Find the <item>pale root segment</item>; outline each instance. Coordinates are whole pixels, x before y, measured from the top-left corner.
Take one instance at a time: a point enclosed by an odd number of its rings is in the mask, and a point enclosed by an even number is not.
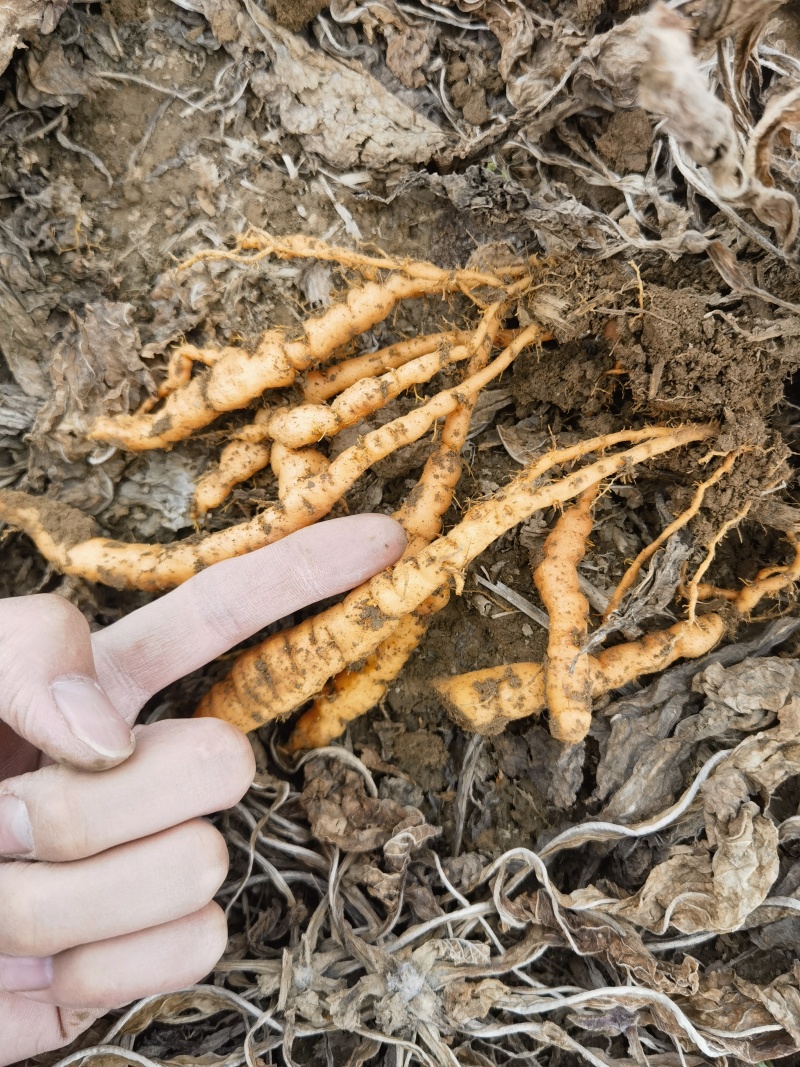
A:
[[[699,566],[687,588],[687,613],[689,620],[695,621],[701,580],[711,565],[715,556],[717,547],[731,530],[736,528],[746,517],[752,507],[749,501],[734,517],[724,522],[706,547],[706,554]]]
[[[668,451],[711,437],[715,429],[705,424],[675,428],[657,427],[611,434],[550,453],[523,471],[494,497],[471,508],[457,526],[417,554],[403,559],[350,594],[340,603],[244,652],[235,662],[229,676],[206,693],[197,714],[223,718],[247,732],[271,720],[282,718],[319,692],[326,681],[347,666],[367,657],[395,630],[400,619],[414,610],[451,579],[460,579],[467,565],[497,538],[539,510],[573,499],[604,479]],[[629,449],[597,460],[545,486],[537,482],[546,469],[622,443],[633,444]]]
[[[384,319],[401,300],[431,293],[445,294],[441,283],[396,274],[383,283],[370,282],[349,291],[345,300],[305,322],[302,339],[290,341],[280,329],[265,331],[253,352],[238,348],[194,350],[203,354],[195,360],[210,363],[209,369],[171,392],[157,411],[98,418],[89,436],[131,451],[165,448],[213,422],[220,414],[243,408],[266,390],[290,386],[299,372],[333,357],[337,350]]]
[[[291,449],[277,442],[273,445],[271,459],[272,469],[277,479],[279,500],[284,501],[294,490],[327,471],[330,465],[327,457],[313,448]]]
[[[579,588],[578,565],[585,555],[587,541],[592,531],[591,509],[597,490],[596,485],[583,494],[578,504],[564,512],[545,541],[543,559],[534,573],[534,580],[550,620],[545,679],[545,694],[550,713],[550,733],[558,740],[571,744],[582,741],[590,729],[592,700],[589,656],[583,651],[588,635],[589,602]]]
[[[509,722],[540,714],[548,707],[546,667],[542,663],[522,662],[435,680],[433,685],[454,721],[463,729],[492,736],[502,731]],[[660,672],[678,660],[699,658],[712,650],[724,636],[725,624],[718,614],[701,616],[694,624],[684,620],[665,630],[651,633],[636,641],[622,644],[588,657],[591,696],[595,699],[643,676]]]
[[[195,362],[209,367],[223,355],[226,349],[202,349],[192,345],[185,344],[178,347],[170,356],[166,376],[159,386],[156,395],[148,398],[140,406],[136,414],[144,414],[150,411],[158,402],[185,385],[190,381]]]
[[[179,350],[170,366],[163,405],[157,410],[97,419],[89,437],[132,451],[165,448],[215,420],[219,414],[244,407],[267,390],[292,385],[298,373],[328,361],[361,334],[383,321],[402,300],[435,294],[443,298],[458,291],[471,295],[475,289],[495,288],[506,289],[513,280],[530,274],[530,265],[503,268],[494,273],[466,269],[446,270],[425,262],[394,259],[384,256],[370,256],[332,247],[319,240],[294,234],[277,240],[266,233],[254,233],[240,242],[240,249],[256,249],[255,256],[213,250],[193,257],[182,266],[205,260],[229,260],[251,264],[272,253],[280,258],[311,258],[330,261],[358,270],[366,280],[362,286],[351,287],[345,299],[306,321],[299,339],[290,341],[281,329],[266,330],[254,352],[234,347],[201,349],[187,346]],[[191,378],[192,362],[208,363],[209,371]],[[383,281],[373,280],[382,269],[393,272]]]
[[[430,597],[415,611],[401,618],[394,632],[381,643],[358,670],[346,669],[333,677],[298,721],[288,743],[289,751],[322,746],[340,736],[348,724],[366,713],[380,702],[423,638],[433,615],[449,602],[449,586],[445,586]],[[450,505],[462,470],[461,451],[467,438],[474,402],[470,401],[461,405],[445,419],[439,445],[429,457],[417,484],[394,517],[402,524],[409,540],[406,556],[415,554],[440,534],[442,518]],[[469,343],[470,362],[467,373],[481,369],[489,358],[505,306],[499,302],[487,309],[480,328]]]
[[[267,466],[270,460],[270,446],[266,425],[269,415],[267,409],[262,409],[256,415],[252,423],[239,430],[223,450],[217,465],[198,481],[195,488],[194,502],[195,514],[201,515],[221,505],[227,498],[235,486],[248,480]]]
[[[775,597],[800,580],[800,538],[790,533],[788,539],[794,551],[794,559],[787,565],[769,567],[759,571],[752,583],[744,586],[738,590],[731,590],[699,582],[695,583],[697,600],[704,600],[720,598],[729,601],[738,612],[744,616],[749,615],[765,597]],[[719,540],[719,533],[714,540]]]
[[[41,554],[63,572],[115,587],[159,591],[179,585],[209,565],[261,548],[323,518],[367,469],[396,450],[423,437],[436,422],[475,398],[491,380],[509,367],[518,353],[541,338],[541,331],[534,325],[525,328],[490,364],[461,383],[439,393],[409,413],[367,434],[333,461],[327,471],[293,485],[278,504],[271,504],[249,521],[227,528],[200,540],[192,538],[167,544],[127,544],[96,535],[96,524],[75,508],[15,490],[0,490],[0,520],[19,528],[34,540]]]

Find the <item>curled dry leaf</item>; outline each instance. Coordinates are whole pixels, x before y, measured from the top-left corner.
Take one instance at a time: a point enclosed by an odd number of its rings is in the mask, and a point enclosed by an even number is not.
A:
[[[348,64],[311,47],[305,40],[275,23],[251,0],[243,0],[247,11],[262,35],[272,62],[271,70],[254,73],[250,83],[254,92],[276,110],[284,130],[297,135],[307,150],[320,156],[330,164],[344,169],[359,166],[385,168],[397,163],[423,163],[446,144],[446,138],[441,129],[402,102],[359,66]]]
[[[749,181],[747,201],[759,219],[774,230],[785,249],[791,248],[797,239],[800,222],[800,210],[795,196],[790,192],[776,188],[771,168],[772,157],[777,136],[782,129],[797,130],[800,126],[800,87],[774,97],[768,103],[761,119],[753,131],[745,155],[745,168]]]
[[[501,55],[498,65],[499,74],[507,81],[517,59],[528,53],[534,42],[535,30],[532,14],[521,0],[445,0],[444,4],[437,3],[436,7],[449,6],[454,7],[481,20],[495,36],[501,45]],[[431,0],[422,0],[428,6],[434,6]]]
[[[93,78],[89,72],[72,65],[60,44],[52,42],[44,52],[31,50],[25,55],[24,60],[17,69],[17,81],[16,90],[17,98],[23,106],[33,109],[41,107],[76,106],[84,96],[90,92]]]
[[[49,449],[51,443],[69,459],[83,458],[96,447],[86,439],[89,427],[99,414],[127,412],[138,405],[153,388],[149,371],[141,359],[138,330],[132,321],[132,306],[126,303],[99,300],[85,306],[82,314],[72,313],[70,325],[52,352],[49,363],[52,392],[38,414],[31,437],[41,449]]]
[[[653,868],[641,890],[627,899],[603,906],[605,913],[623,918],[653,933],[663,934],[670,926],[686,934],[709,931],[724,932],[738,929],[750,913],[764,901],[778,874],[777,831],[773,824],[760,813],[756,804],[749,802],[742,805],[736,818],[725,828],[717,827],[716,850],[707,843],[675,846],[669,859]]]
[[[760,23],[780,8],[788,0],[690,0],[685,12],[693,17],[696,23],[695,34],[698,40],[705,42],[716,42],[745,30],[755,24]]]
[[[319,840],[355,852],[366,852],[385,845],[398,833],[422,826],[425,817],[415,808],[403,806],[389,799],[380,799],[367,795],[363,778],[358,772],[339,762],[315,758],[305,765],[305,786],[302,796],[302,803],[311,823],[313,835]]]
[[[1,0],[0,5],[0,74],[5,70],[15,49],[22,46],[31,32],[45,34],[52,33],[69,0]]]

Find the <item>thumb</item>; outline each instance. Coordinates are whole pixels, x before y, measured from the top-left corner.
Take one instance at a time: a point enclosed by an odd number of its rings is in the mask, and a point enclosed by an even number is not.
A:
[[[17,735],[28,741],[54,760],[87,770],[101,770],[118,764],[130,755],[134,747],[133,734],[97,682],[88,624],[77,608],[54,594],[0,600],[0,716]]]

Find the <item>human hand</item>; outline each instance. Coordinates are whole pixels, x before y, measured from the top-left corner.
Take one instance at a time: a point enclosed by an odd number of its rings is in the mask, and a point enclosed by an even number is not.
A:
[[[129,730],[140,709],[153,694],[279,618],[362,582],[398,558],[406,543],[400,526],[380,515],[327,520],[257,552],[210,567],[176,590],[94,635],[77,609],[57,596],[32,596],[0,601],[0,896],[0,1067],[68,1043],[105,1011],[144,996],[193,984],[211,970],[225,948],[227,932],[223,912],[212,900],[227,873],[228,857],[223,838],[202,816],[237,803],[253,779],[253,755],[246,738],[218,719],[171,720]]]

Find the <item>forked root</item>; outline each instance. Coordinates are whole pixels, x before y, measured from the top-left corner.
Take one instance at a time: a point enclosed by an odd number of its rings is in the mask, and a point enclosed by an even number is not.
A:
[[[374,352],[352,357],[332,366],[308,372],[303,383],[303,398],[306,403],[321,404],[364,379],[373,378],[404,365],[418,357],[430,354],[445,346],[465,345],[469,343],[471,334],[466,331],[449,331],[414,338],[394,344]]]
[[[396,629],[399,619],[415,610],[452,577],[459,577],[467,565],[499,536],[539,510],[574,498],[609,476],[668,451],[712,436],[715,428],[704,425],[677,428],[653,427],[638,431],[623,431],[549,453],[524,471],[493,498],[470,509],[450,533],[366,583],[334,607],[246,651],[236,661],[229,676],[212,688],[202,701],[197,714],[223,718],[246,731],[286,715],[319,692],[326,681],[348,665],[367,657]],[[599,459],[548,485],[539,485],[538,480],[551,467],[621,443],[632,444],[625,451]]]
[[[436,680],[433,684],[451,716],[462,728],[485,734],[499,733],[508,722],[538,714],[550,707],[551,733],[559,739],[573,743],[582,739],[591,724],[584,720],[585,730],[566,735],[552,708],[559,708],[570,691],[569,684],[555,671],[550,656],[545,663],[516,663]],[[639,640],[618,645],[587,658],[591,700],[644,676],[660,672],[680,658],[695,659],[707,654],[723,637],[726,624],[721,614],[711,613],[700,617],[690,617],[665,630],[648,634]],[[800,580],[800,539],[790,537],[796,557],[786,566],[768,568],[759,573],[754,582],[738,591],[727,590],[695,581],[692,585],[695,600],[717,598],[727,600],[734,609],[744,616],[750,613],[763,598],[779,594]],[[721,528],[710,544],[706,560],[727,531],[743,517],[741,513]],[[571,515],[567,511],[560,523]]]
[[[720,465],[709,478],[700,483],[688,508],[663,530],[656,539],[644,548],[630,565],[610,598],[603,616],[604,623],[616,611],[627,593],[634,585],[643,565],[650,559],[672,535],[685,526],[697,515],[702,505],[707,490],[719,482],[724,475],[729,473],[742,450],[738,450],[728,454]]]
[[[539,714],[548,707],[549,699],[545,664],[530,662],[501,666],[436,680],[433,684],[456,723],[464,729],[487,735],[499,734],[509,722]],[[685,619],[666,630],[649,634],[639,640],[619,645],[588,657],[591,696],[595,699],[645,675],[657,673],[682,658],[697,658],[710,652],[723,637],[725,625],[720,615],[710,614],[699,618],[693,625]]]
[[[348,387],[331,404],[307,403],[276,411],[267,421],[267,431],[271,438],[291,448],[303,447],[334,435],[384,407],[402,392],[416,385],[426,383],[445,367],[468,358],[470,353],[469,346],[442,344],[431,352],[413,359],[397,369],[388,371],[376,378],[366,378]]]
[[[383,641],[359,669],[340,671],[297,722],[287,746],[289,752],[325,746],[340,736],[350,723],[363,715],[379,703],[425,635],[432,616],[447,604],[450,590],[444,590],[429,598],[415,611],[403,617],[392,634]]]
[[[305,321],[300,339],[290,340],[281,329],[266,330],[254,352],[232,347],[199,349],[187,346],[175,355],[162,393],[166,398],[158,410],[97,419],[89,437],[133,451],[165,448],[215,420],[219,414],[242,408],[267,390],[292,385],[298,373],[325,362],[360,335],[385,319],[401,301],[428,295],[443,297],[459,292],[471,295],[475,289],[496,288],[505,292],[516,279],[529,275],[530,267],[522,266],[493,273],[468,270],[446,270],[424,262],[395,260],[385,256],[372,257],[328,246],[324,242],[296,235],[278,239],[254,231],[239,247],[257,249],[255,256],[213,250],[193,256],[183,267],[201,260],[229,260],[250,263],[272,253],[283,259],[299,257],[333,261],[360,271],[371,280],[381,269],[393,272],[383,281],[369,280],[349,290],[344,300]],[[209,364],[208,371],[190,378],[193,361]]]
[[[449,589],[445,587],[432,595],[415,611],[399,620],[396,628],[375,650],[358,670],[346,669],[333,677],[309,709],[301,716],[288,743],[290,751],[326,744],[340,735],[348,724],[366,713],[383,699],[390,686],[422,639],[433,615],[445,606],[449,599]],[[410,541],[405,555],[414,555],[439,534],[443,517],[451,503],[462,469],[460,454],[468,434],[474,401],[462,404],[445,419],[439,444],[427,461],[417,484],[394,517],[401,523]],[[469,341],[470,359],[468,374],[482,369],[488,361],[506,307],[501,301],[487,308],[480,328]]]

